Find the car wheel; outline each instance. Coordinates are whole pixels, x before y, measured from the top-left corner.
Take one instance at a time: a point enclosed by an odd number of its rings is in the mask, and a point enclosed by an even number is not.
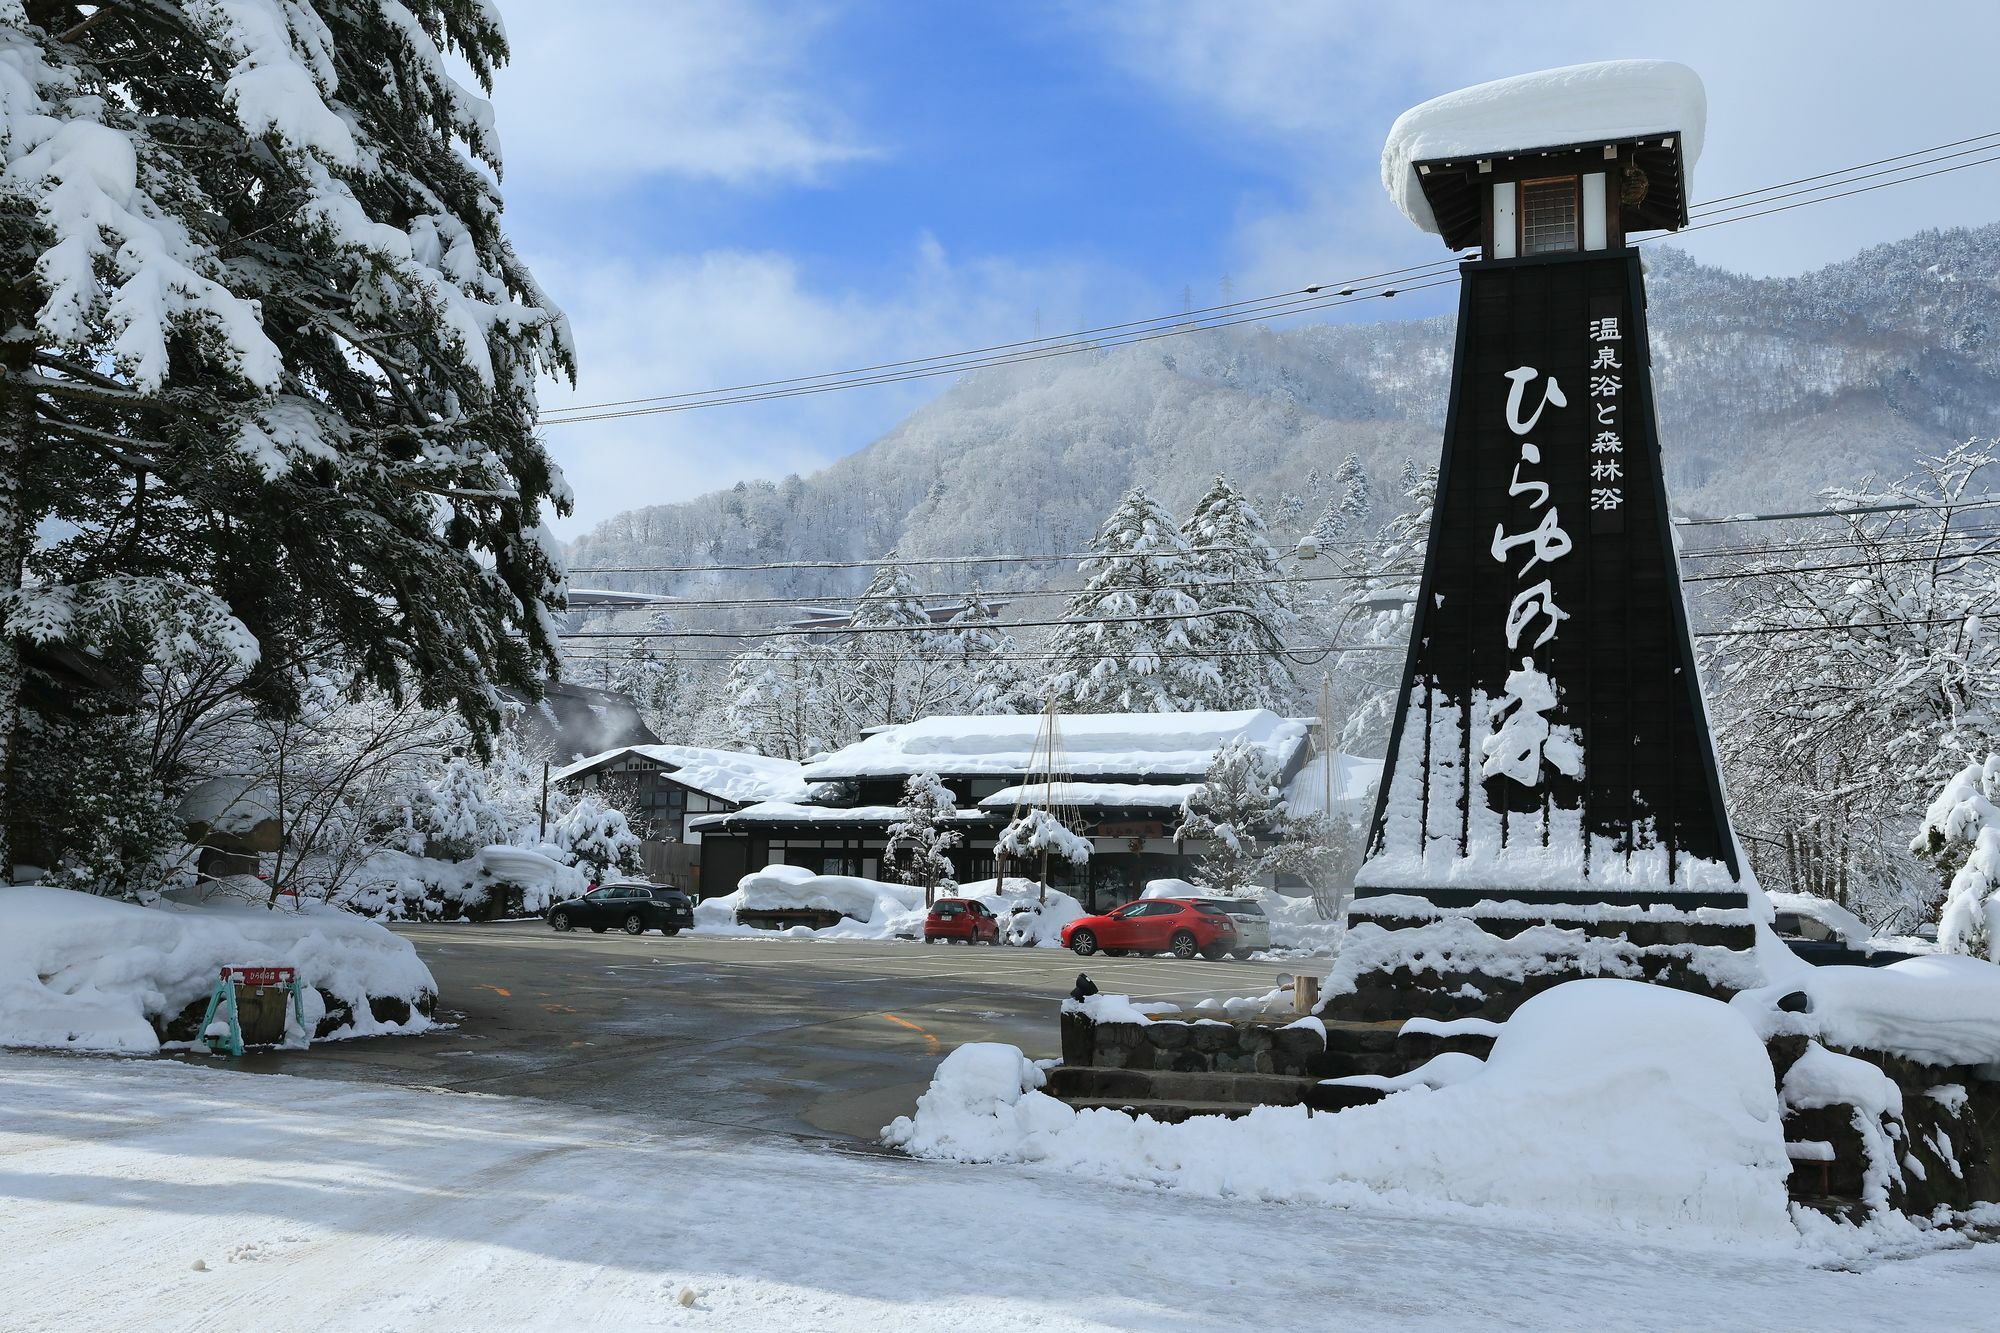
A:
[[[997,931],[987,940],[988,946],[997,947],[1001,944],[999,935]]]
[[[1070,944],[1071,950],[1079,956],[1089,957],[1098,951],[1097,938],[1090,929],[1081,929],[1072,933]]]
[[[560,910],[551,914],[549,921],[552,928],[558,932],[568,932],[574,927],[569,913]]]
[[[1193,933],[1182,931],[1174,935],[1170,943],[1170,951],[1176,958],[1193,959],[1199,951],[1198,943]]]
[[[663,927],[663,933],[670,938],[676,936],[680,933],[681,927]]]
[[[625,933],[636,936],[643,934],[646,927],[643,917],[637,913],[631,913],[625,919],[623,925]]]
[[[1202,951],[1202,956],[1212,961],[1217,961],[1229,956],[1229,951],[1219,947],[1212,947]]]

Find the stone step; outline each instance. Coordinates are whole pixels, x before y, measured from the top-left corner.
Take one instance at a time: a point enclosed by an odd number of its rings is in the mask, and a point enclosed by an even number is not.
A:
[[[1255,1107],[1240,1103],[1211,1103],[1185,1102],[1162,1099],[1124,1099],[1106,1098],[1073,1100],[1069,1104],[1078,1110],[1100,1109],[1118,1111],[1135,1118],[1143,1117],[1170,1124],[1181,1123],[1198,1116],[1215,1116],[1234,1119],[1248,1114]]]
[[[1383,1094],[1375,1089],[1326,1085],[1316,1078],[1274,1075],[1138,1070],[1067,1066],[1051,1069],[1045,1091],[1076,1107],[1121,1105],[1140,1102],[1247,1108],[1255,1106],[1306,1106],[1314,1110],[1331,1111],[1378,1101]]]
[[[1326,1022],[1326,1050],[1331,1054],[1384,1054],[1394,1051],[1402,1019],[1379,1021],[1343,1020]]]

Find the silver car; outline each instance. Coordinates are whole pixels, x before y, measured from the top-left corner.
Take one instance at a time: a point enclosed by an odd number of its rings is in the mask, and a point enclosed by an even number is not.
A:
[[[1260,903],[1251,900],[1235,898],[1212,898],[1199,900],[1226,913],[1236,927],[1237,943],[1231,954],[1237,957],[1245,957],[1255,952],[1270,949],[1272,942],[1269,920]]]

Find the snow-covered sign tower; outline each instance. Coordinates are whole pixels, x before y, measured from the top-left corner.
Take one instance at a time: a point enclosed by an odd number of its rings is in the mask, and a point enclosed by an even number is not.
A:
[[[1617,61],[1530,74],[1452,93],[1406,112],[1393,127],[1381,161],[1385,187],[1412,221],[1458,250],[1478,246],[1481,258],[1463,264],[1453,379],[1433,521],[1402,694],[1352,919],[1406,925],[1444,910],[1503,903],[1508,916],[1597,924],[1606,913],[1567,909],[1611,903],[1614,917],[1746,907],[1691,649],[1669,526],[1652,392],[1641,265],[1630,236],[1686,225],[1688,177],[1705,129],[1704,91],[1692,70],[1665,61]]]

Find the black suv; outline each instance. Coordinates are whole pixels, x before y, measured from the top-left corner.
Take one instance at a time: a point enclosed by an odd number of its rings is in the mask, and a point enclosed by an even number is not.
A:
[[[547,919],[553,929],[561,933],[583,925],[600,934],[614,925],[635,936],[656,928],[670,937],[694,926],[692,901],[682,889],[635,881],[621,881],[596,886],[581,897],[557,903],[548,910]]]

